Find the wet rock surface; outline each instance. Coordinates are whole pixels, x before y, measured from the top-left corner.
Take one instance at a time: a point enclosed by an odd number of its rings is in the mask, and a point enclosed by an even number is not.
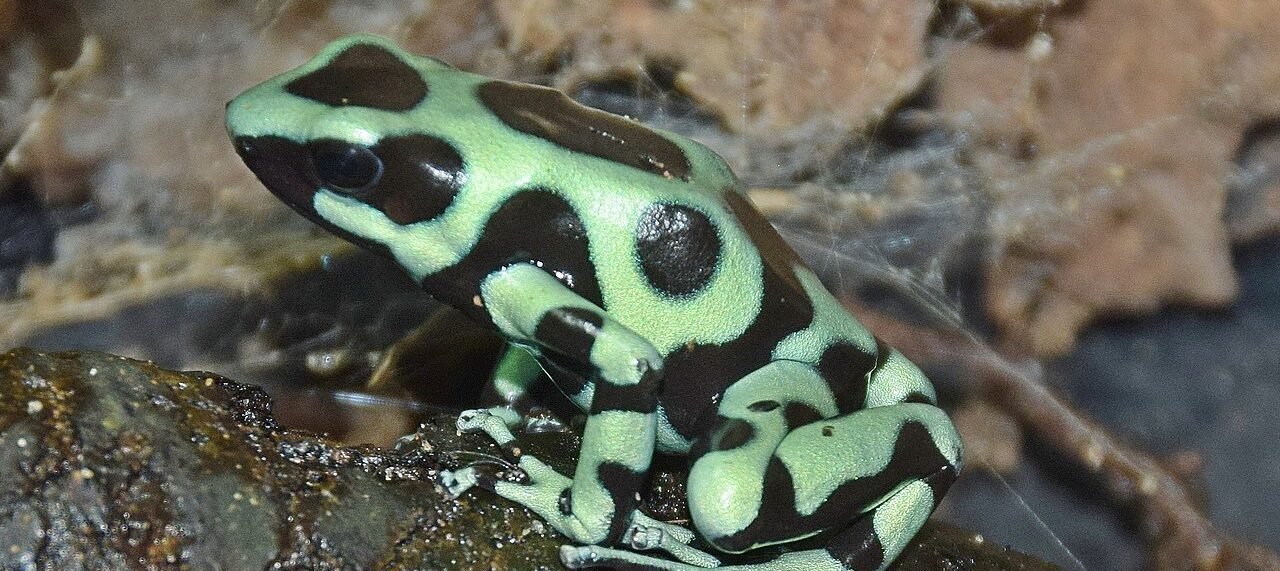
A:
[[[523,510],[499,504],[478,492],[455,501],[444,498],[433,482],[443,456],[433,450],[461,450],[448,417],[403,441],[399,450],[342,447],[321,437],[280,428],[270,414],[270,401],[263,391],[209,374],[169,372],[147,363],[96,353],[39,353],[21,348],[0,357],[0,479],[5,492],[0,515],[0,543],[6,563],[45,569],[147,567],[334,569],[379,568],[559,568],[555,548],[561,542]]]
[[[563,540],[528,512],[476,489],[453,501],[433,483],[439,470],[487,456],[496,450],[481,437],[456,436],[450,414],[436,414],[390,449],[341,446],[323,437],[282,428],[272,417],[270,399],[262,390],[211,374],[172,372],[142,361],[89,352],[40,353],[24,348],[0,356],[0,558],[8,567],[37,569],[85,568],[478,569],[560,569],[556,548]],[[1053,567],[988,544],[971,532],[934,523],[904,557],[899,569],[1049,569]],[[577,442],[571,433],[542,433],[522,436],[526,449],[563,468],[572,463]],[[655,478],[647,499],[655,513],[678,517],[683,510],[679,475],[665,470]]]

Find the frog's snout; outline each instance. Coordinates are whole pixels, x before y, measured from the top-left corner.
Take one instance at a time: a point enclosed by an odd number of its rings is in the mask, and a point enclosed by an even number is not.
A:
[[[234,146],[238,155],[245,157],[256,154],[256,147],[252,139],[247,137],[237,137],[234,141]]]
[[[315,218],[312,202],[318,187],[311,173],[310,155],[305,146],[284,138],[270,135],[266,136],[233,136],[233,145],[238,155],[268,190],[309,218]]]

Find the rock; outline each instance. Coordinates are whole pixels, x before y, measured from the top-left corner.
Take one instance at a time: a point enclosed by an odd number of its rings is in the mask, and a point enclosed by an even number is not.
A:
[[[69,568],[394,569],[561,569],[557,548],[564,540],[529,512],[481,490],[471,490],[455,501],[433,483],[439,471],[497,453],[484,437],[455,435],[456,415],[435,414],[392,449],[342,446],[321,436],[281,428],[272,417],[270,400],[262,390],[206,373],[168,371],[150,363],[93,352],[42,353],[20,348],[0,356],[0,535],[6,567],[53,569]],[[1047,565],[987,544],[971,532],[933,523],[904,556],[903,569],[1051,569]],[[522,448],[564,471],[573,463],[578,443],[576,435],[564,432],[523,435]],[[647,495],[657,514],[680,513],[681,489],[670,472],[662,472]]]

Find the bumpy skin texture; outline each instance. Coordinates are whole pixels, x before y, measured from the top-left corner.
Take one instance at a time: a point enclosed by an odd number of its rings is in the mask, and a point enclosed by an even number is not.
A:
[[[300,213],[330,230],[398,261],[428,292],[505,335],[512,345],[495,372],[495,390],[516,408],[545,366],[556,385],[588,413],[581,456],[571,479],[521,451],[509,429],[519,418],[508,407],[462,414],[459,428],[489,433],[529,477],[523,483],[500,482],[478,465],[443,475],[442,483],[457,494],[477,484],[530,508],[578,545],[561,553],[567,566],[666,569],[719,566],[719,558],[690,546],[690,530],[652,520],[636,510],[636,496],[655,450],[689,456],[688,490],[693,529],[715,549],[733,554],[828,532],[826,548],[795,552],[738,569],[882,569],[893,560],[940,500],[960,469],[960,441],[921,371],[851,318],[742,195],[722,159],[697,142],[576,104],[554,90],[467,74],[431,58],[412,56],[382,37],[352,36],[333,43],[306,64],[243,93],[227,106],[227,126],[241,156],[267,187]]]

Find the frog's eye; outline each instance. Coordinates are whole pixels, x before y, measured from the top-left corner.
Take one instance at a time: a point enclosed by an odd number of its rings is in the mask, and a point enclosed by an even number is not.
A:
[[[384,172],[383,160],[369,148],[361,145],[335,140],[321,140],[310,144],[311,161],[315,174],[321,183],[334,190],[349,193],[357,193],[368,189],[377,184]]]

